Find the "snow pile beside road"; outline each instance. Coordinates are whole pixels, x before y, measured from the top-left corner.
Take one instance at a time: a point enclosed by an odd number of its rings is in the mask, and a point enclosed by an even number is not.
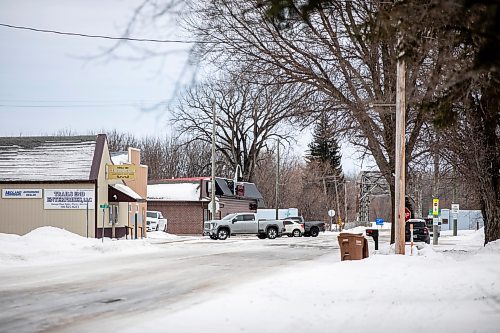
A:
[[[142,240],[112,240],[106,237],[103,242],[99,239],[89,238],[83,237],[62,229],[47,226],[38,228],[23,236],[7,234],[0,234],[0,265],[40,263],[56,261],[73,260],[76,258],[80,259],[88,256],[115,253],[137,253],[141,251],[147,252],[153,250],[148,241]]]
[[[159,311],[141,315],[142,323],[134,319],[120,323],[122,332],[136,332],[140,331],[159,332],[170,330],[178,332],[194,332],[217,326],[218,332],[337,332],[389,332],[401,330],[407,332],[497,332],[500,321],[500,308],[498,301],[500,294],[500,241],[494,242],[482,250],[480,246],[471,251],[469,246],[480,238],[477,234],[464,236],[464,253],[459,260],[452,255],[437,252],[429,245],[414,247],[415,256],[408,256],[374,254],[365,260],[339,262],[338,254],[325,257],[314,263],[287,268],[282,273],[241,286],[232,288],[225,283],[225,294],[214,295],[213,299],[177,312]]]
[[[171,234],[161,231],[154,231],[152,232],[148,232],[147,235],[149,239],[153,239],[172,240],[177,240],[181,238],[182,237],[176,236],[178,235]]]

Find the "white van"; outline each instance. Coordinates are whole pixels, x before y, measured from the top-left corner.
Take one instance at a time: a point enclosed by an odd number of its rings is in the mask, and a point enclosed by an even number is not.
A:
[[[162,213],[158,211],[147,211],[146,218],[146,225],[147,231],[160,231],[167,232],[167,219],[163,217]]]

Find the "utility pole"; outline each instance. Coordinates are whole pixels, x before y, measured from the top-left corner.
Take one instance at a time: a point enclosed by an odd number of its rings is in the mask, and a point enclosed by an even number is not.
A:
[[[434,150],[434,175],[433,198],[433,245],[438,245],[439,217],[439,209],[434,207],[434,203],[437,199],[437,203],[439,203],[438,197],[439,187],[439,157],[438,153]]]
[[[453,229],[453,236],[457,236],[458,232],[458,219],[457,221],[458,216],[458,212],[456,213],[452,213]],[[456,196],[457,192],[456,179],[456,169],[454,166],[453,179],[453,198],[452,203],[455,204],[456,204]]]
[[[212,103],[213,122],[212,131],[212,155],[211,182],[211,206],[212,220],[216,219],[215,215],[216,213],[216,198],[215,194],[216,192],[215,169],[216,164],[215,161],[215,147],[216,139],[215,141],[216,125],[216,117],[215,104],[215,100],[213,100]]]
[[[344,181],[344,223],[348,223],[347,210],[347,189],[346,189],[348,181]]]
[[[338,191],[337,184],[337,179],[335,174],[333,175],[334,179],[335,188],[336,198],[336,206],[338,219],[337,217],[337,223],[339,226],[340,230],[342,230],[341,228],[342,226],[340,222],[341,222],[340,214],[339,203]]]
[[[275,217],[277,221],[279,218],[279,187],[280,169],[279,171],[280,165],[280,158],[279,147],[280,141],[278,137],[277,142],[277,161],[276,174],[275,193]]]
[[[396,93],[396,129],[395,184],[395,244],[395,254],[405,254],[405,113],[406,109],[405,92],[405,86],[406,66],[403,58],[404,52],[401,47],[402,38],[401,35],[398,39],[397,51],[398,49],[397,70]]]

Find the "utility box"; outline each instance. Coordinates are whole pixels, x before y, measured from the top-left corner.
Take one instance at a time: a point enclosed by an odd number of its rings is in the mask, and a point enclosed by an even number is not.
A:
[[[340,246],[341,261],[348,260],[360,260],[369,257],[368,247],[368,243],[365,237],[361,234],[344,233],[340,233],[338,237],[339,246]]]

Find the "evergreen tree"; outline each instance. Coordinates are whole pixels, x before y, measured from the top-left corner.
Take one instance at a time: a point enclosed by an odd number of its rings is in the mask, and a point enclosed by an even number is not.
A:
[[[309,165],[313,164],[321,166],[325,168],[325,175],[337,176],[337,181],[342,182],[343,180],[340,149],[336,137],[335,128],[333,125],[326,112],[323,112],[317,122],[314,130],[313,141],[308,145],[309,149],[308,155],[306,156]]]

